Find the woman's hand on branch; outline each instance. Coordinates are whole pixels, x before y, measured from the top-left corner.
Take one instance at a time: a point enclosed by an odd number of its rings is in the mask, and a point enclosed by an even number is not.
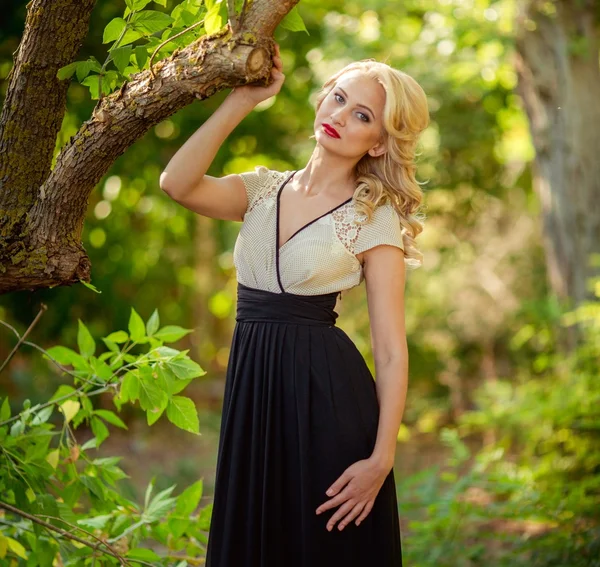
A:
[[[285,79],[280,52],[278,44],[275,44],[275,55],[273,58],[273,66],[271,70],[271,82],[268,86],[246,85],[240,87],[236,87],[231,94],[237,97],[242,97],[255,106],[261,102],[279,93]]]

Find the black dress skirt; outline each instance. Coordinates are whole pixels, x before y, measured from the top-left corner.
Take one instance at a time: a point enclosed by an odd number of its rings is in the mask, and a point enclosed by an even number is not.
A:
[[[400,533],[394,472],[390,471],[377,496],[372,510],[358,527],[352,521],[340,532],[336,526],[330,533],[326,528],[327,522],[338,508],[316,515],[315,509],[330,498],[324,493],[348,466],[371,455],[376,439],[379,409],[373,377],[364,359],[350,338],[335,324],[338,314],[334,311],[337,293],[308,296],[257,290],[238,283],[237,316],[227,372],[217,463],[214,500],[207,552],[207,567],[398,567],[402,566]]]

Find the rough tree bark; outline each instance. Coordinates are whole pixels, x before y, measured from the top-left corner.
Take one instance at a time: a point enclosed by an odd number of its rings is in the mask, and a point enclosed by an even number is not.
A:
[[[90,15],[96,0],[66,0],[58,4],[48,0],[31,0],[28,5],[25,31],[10,74],[6,99],[0,117],[0,293],[68,285],[81,281],[90,281],[90,261],[80,240],[90,193],[119,156],[150,129],[196,99],[205,99],[226,88],[268,79],[274,51],[272,35],[279,22],[300,0],[256,0],[249,2],[240,27],[232,30],[229,25],[218,33],[203,37],[155,64],[152,69],[138,73],[118,91],[99,101],[91,117],[60,151],[54,169],[50,169],[57,136],[64,116],[68,81],[56,79],[57,70],[74,60],[88,29]]]
[[[588,279],[600,275],[600,262],[592,263],[592,254],[600,255],[600,86],[599,45],[600,9],[598,0],[556,0],[552,2],[533,0],[522,0],[519,5],[517,25],[516,60],[520,93],[528,116],[536,155],[534,166],[534,187],[539,197],[543,222],[545,252],[550,286],[558,298],[573,306],[592,296]]]

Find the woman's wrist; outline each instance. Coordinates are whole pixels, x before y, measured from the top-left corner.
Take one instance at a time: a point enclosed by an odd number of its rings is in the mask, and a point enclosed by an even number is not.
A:
[[[234,88],[229,94],[226,100],[230,100],[235,106],[247,114],[248,114],[254,109],[257,104],[244,93]]]
[[[379,453],[373,452],[369,459],[379,468],[383,471],[388,472],[393,468],[394,462],[394,453]]]

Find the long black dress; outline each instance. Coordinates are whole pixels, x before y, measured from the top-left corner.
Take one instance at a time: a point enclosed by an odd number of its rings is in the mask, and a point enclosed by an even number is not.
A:
[[[283,291],[279,256],[291,239],[278,250],[275,244],[275,277],[280,292],[248,286],[240,281],[242,276],[249,283],[251,273],[240,259],[243,254],[246,260],[252,255],[243,248],[248,242],[252,204],[268,209],[256,217],[256,228],[265,231],[271,224],[267,221],[274,212],[275,243],[279,240],[279,197],[288,176],[280,177],[273,172],[264,180],[265,170],[260,170],[255,178],[246,177],[250,206],[240,233],[245,240],[237,250],[238,282],[237,314],[226,378],[213,509],[207,554],[207,567],[398,567],[402,565],[401,544],[394,473],[390,472],[377,495],[373,509],[358,527],[351,521],[341,532],[335,527],[330,533],[325,526],[337,507],[316,516],[315,509],[327,500],[326,490],[353,462],[370,457],[376,440],[379,409],[373,377],[364,359],[350,338],[337,325],[335,308],[338,291],[305,295]],[[327,217],[345,203],[303,227],[301,231],[322,219],[325,226],[334,227]],[[269,192],[274,193],[274,209],[269,209]],[[274,247],[262,246],[263,255]],[[264,269],[254,274],[265,277]],[[254,285],[266,285],[256,278]]]

